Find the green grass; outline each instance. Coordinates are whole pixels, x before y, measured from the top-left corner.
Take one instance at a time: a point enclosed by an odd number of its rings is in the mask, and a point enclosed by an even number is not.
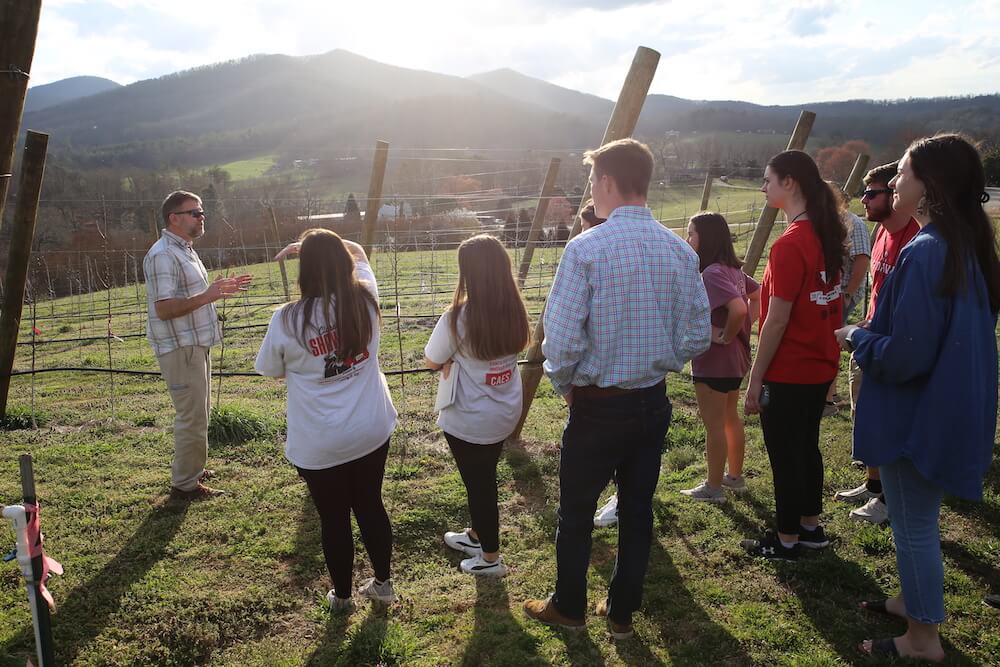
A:
[[[103,665],[709,665],[830,665],[855,663],[857,641],[900,632],[900,624],[859,613],[857,601],[894,592],[898,586],[890,531],[848,521],[848,506],[828,500],[823,518],[836,544],[793,565],[760,563],[742,554],[738,539],[756,534],[773,513],[770,473],[757,419],[748,419],[747,465],[750,493],[723,506],[696,505],[676,493],[704,476],[703,436],[688,375],[674,373],[667,381],[676,408],[654,505],[655,529],[643,608],[636,616],[636,639],[612,644],[597,618],[577,637],[529,622],[519,608],[525,599],[547,594],[554,586],[558,445],[566,407],[543,380],[521,443],[507,447],[499,469],[503,550],[513,572],[503,581],[477,581],[458,572],[458,558],[441,543],[442,532],[468,524],[464,489],[433,417],[433,376],[390,377],[389,384],[400,416],[387,467],[384,495],[395,530],[394,575],[403,602],[385,611],[362,603],[351,616],[330,616],[321,600],[330,586],[321,551],[318,521],[304,486],[282,456],[285,389],[280,381],[254,377],[225,378],[214,386],[210,464],[227,496],[186,506],[167,500],[173,411],[160,378],[57,373],[12,379],[10,420],[21,429],[0,431],[0,500],[18,500],[17,454],[33,453],[49,553],[67,568],[49,583],[60,609],[53,622],[60,664]],[[951,665],[991,664],[1000,650],[1000,614],[980,604],[985,592],[1000,591],[1000,468],[993,466],[982,504],[948,502],[941,519],[949,617],[942,630]],[[381,362],[385,370],[418,366],[432,324],[449,299],[455,271],[454,251],[374,255],[384,313]],[[86,297],[39,303],[34,314],[46,338],[103,335],[109,297],[113,306],[112,329],[118,335],[141,331],[143,294],[130,286]],[[0,666],[22,666],[33,645],[27,602],[15,566],[0,569]],[[227,327],[267,323],[282,288],[275,265],[256,265],[251,292],[226,304]],[[850,464],[850,417],[843,412],[822,422],[827,497],[861,480]],[[107,365],[109,346],[105,341],[36,346],[36,367]],[[212,361],[216,368],[249,371],[264,329],[232,330]],[[591,603],[601,598],[614,565],[616,531],[596,530],[589,578]],[[560,250],[546,247],[538,252],[525,295],[532,313],[540,310]],[[142,337],[111,341],[111,363],[117,368],[156,369],[155,360]],[[358,540],[355,580],[371,573]],[[21,346],[15,368],[31,367],[31,346]],[[398,278],[402,321],[395,321],[394,283]],[[22,341],[33,318],[25,311]],[[294,283],[296,261],[287,266]],[[39,428],[29,428],[33,411]]]
[[[276,161],[276,155],[264,155],[252,158],[230,162],[219,166],[222,169],[228,172],[234,181],[241,181],[261,177],[273,167]]]

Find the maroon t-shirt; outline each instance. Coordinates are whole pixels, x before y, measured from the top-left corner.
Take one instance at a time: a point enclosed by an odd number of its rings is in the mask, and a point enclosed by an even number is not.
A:
[[[693,377],[718,378],[743,378],[751,366],[750,345],[751,322],[749,310],[743,326],[728,346],[713,342],[707,351],[692,361],[692,373]],[[749,306],[748,295],[759,290],[759,285],[739,268],[728,266],[718,263],[709,266],[701,273],[711,309],[711,321],[713,328],[724,328],[728,318],[728,310],[725,305],[735,298],[740,298]]]

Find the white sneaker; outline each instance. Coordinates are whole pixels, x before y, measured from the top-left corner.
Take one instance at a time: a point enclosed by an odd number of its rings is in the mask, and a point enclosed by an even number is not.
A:
[[[328,593],[326,597],[330,610],[333,613],[352,611],[355,607],[354,603],[352,598],[341,598],[336,596],[334,591],[332,588]]]
[[[594,522],[595,527],[606,527],[614,525],[618,522],[617,494],[613,494],[601,508],[595,513]]]
[[[878,525],[883,523],[889,519],[889,513],[886,503],[878,497],[873,497],[863,506],[855,509],[850,512],[850,518],[857,520],[863,520]]]
[[[738,494],[746,493],[749,490],[745,478],[741,475],[736,477],[726,474],[722,480],[722,487]]]
[[[446,545],[455,550],[464,553],[469,556],[476,556],[481,554],[482,550],[479,541],[472,538],[469,532],[470,528],[459,532],[448,531],[444,535],[444,541]]]
[[[692,489],[680,490],[681,494],[695,500],[720,504],[726,502],[726,497],[721,487],[715,490],[711,489],[705,481]]]
[[[491,562],[484,559],[481,554],[461,561],[460,567],[463,572],[470,574],[482,576],[503,577],[508,573],[508,569],[499,555],[496,561]]]
[[[398,596],[395,594],[391,579],[379,584],[376,582],[375,578],[370,578],[363,583],[359,590],[359,594],[373,600],[388,604],[398,601]]]
[[[862,483],[859,487],[853,489],[837,492],[834,497],[835,500],[854,502],[866,502],[873,498],[877,497],[877,495],[868,490],[866,483]]]

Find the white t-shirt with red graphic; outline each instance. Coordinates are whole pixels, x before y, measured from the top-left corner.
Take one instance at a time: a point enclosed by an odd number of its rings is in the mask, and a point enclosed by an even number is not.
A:
[[[255,368],[261,375],[287,378],[287,433],[285,456],[292,464],[303,469],[320,470],[361,458],[380,447],[389,437],[395,428],[397,417],[385,378],[378,365],[380,335],[375,308],[369,308],[373,334],[366,351],[352,359],[342,360],[336,356],[337,327],[323,327],[308,338],[306,348],[296,337],[302,321],[296,317],[291,331],[286,330],[282,315],[285,307],[274,313],[256,360]],[[368,263],[356,262],[356,276],[369,287],[377,302],[378,296],[374,275]]]
[[[522,388],[520,376],[517,370],[517,354],[491,360],[484,360],[469,356],[459,345],[452,334],[450,325],[451,313],[450,309],[439,319],[425,348],[425,356],[437,365],[452,360],[456,361],[451,372],[458,371],[455,403],[441,410],[437,423],[447,433],[473,444],[491,444],[503,441],[512,433],[518,422],[522,407]],[[464,338],[464,318],[460,316],[458,323],[459,338]]]

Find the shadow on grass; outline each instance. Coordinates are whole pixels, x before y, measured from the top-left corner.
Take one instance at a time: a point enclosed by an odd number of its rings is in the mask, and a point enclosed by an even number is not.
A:
[[[399,624],[392,621],[387,608],[378,604],[372,604],[362,622],[348,632],[347,628],[350,623],[350,616],[346,614],[331,615],[325,634],[316,650],[303,663],[311,667],[353,667],[357,665],[378,665],[382,667],[389,667],[407,664],[417,654],[416,640],[405,633]]]
[[[290,585],[299,588],[309,585],[319,576],[325,577],[327,573],[322,545],[320,520],[311,497],[307,491],[303,496],[301,509],[299,515],[288,577]]]
[[[538,640],[526,632],[512,615],[509,598],[504,581],[497,578],[475,577],[477,596],[474,610],[475,616],[473,632],[467,643],[459,664],[469,666],[505,664],[517,665],[548,664],[537,654]]]
[[[750,665],[752,661],[739,642],[725,627],[714,621],[686,587],[682,576],[670,555],[656,538],[657,531],[654,520],[654,532],[644,590],[644,603],[640,611],[659,629],[656,638],[646,638],[637,633],[632,639],[615,641],[615,649],[620,659],[628,665],[663,665],[663,661],[650,650],[650,644],[666,649],[673,664],[705,664]],[[592,562],[599,563],[598,572],[609,586],[615,562],[615,550],[602,539],[595,538]],[[654,499],[656,517],[668,512],[659,500]]]
[[[983,556],[974,553],[960,543],[948,540],[941,540],[942,552],[967,574],[977,579],[985,586],[988,591],[1000,591],[1000,572],[995,561],[991,562],[984,560]]]
[[[53,632],[59,664],[71,664],[82,649],[105,629],[120,606],[122,598],[134,584],[143,578],[165,555],[167,548],[179,530],[188,511],[189,503],[165,500],[153,510],[133,533],[114,557],[96,574],[84,583],[74,589],[63,600],[57,595],[58,613],[52,616]],[[29,626],[13,637],[0,648],[0,652],[25,649],[26,654],[34,651],[34,630]]]
[[[901,634],[904,626],[894,620],[867,614],[859,609],[859,603],[863,600],[883,598],[890,594],[882,590],[878,583],[855,562],[842,559],[837,552],[835,535],[831,547],[813,552],[804,551],[798,562],[793,564],[777,563],[774,577],[796,595],[803,611],[819,634],[841,658],[850,663],[856,662],[860,657],[857,646],[863,639]],[[758,522],[769,510],[758,500],[752,497],[745,497],[745,503],[754,514],[753,520],[746,516],[730,503],[723,505],[723,510],[736,525],[739,533],[750,535],[760,529]],[[953,646],[947,646],[950,664],[965,665],[975,664]]]
[[[527,507],[530,511],[537,511],[547,507],[546,489],[541,470],[534,457],[526,448],[523,442],[519,440],[509,440],[504,443],[503,450],[503,455],[512,471],[515,487],[520,495],[525,498]]]

